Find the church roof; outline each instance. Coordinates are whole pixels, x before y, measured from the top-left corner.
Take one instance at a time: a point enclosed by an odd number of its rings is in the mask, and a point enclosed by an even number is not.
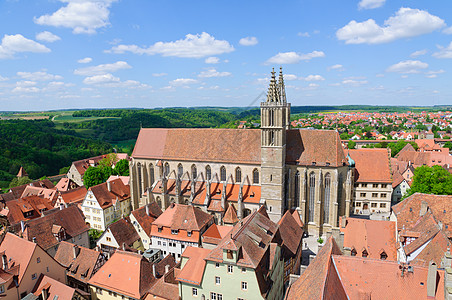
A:
[[[201,161],[208,162],[228,163],[261,164],[261,131],[257,129],[240,130],[236,129],[188,129],[142,128],[140,132],[132,156],[136,158],[143,158],[161,160]],[[314,163],[319,166],[328,165],[334,167],[341,166],[347,163],[341,144],[340,138],[337,132],[332,130],[305,130],[293,129],[287,131],[287,149],[286,162],[291,164],[310,165]]]

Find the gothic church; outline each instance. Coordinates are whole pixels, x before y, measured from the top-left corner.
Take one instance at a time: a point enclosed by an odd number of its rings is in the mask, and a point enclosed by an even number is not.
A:
[[[338,132],[330,130],[290,129],[290,104],[286,100],[286,96],[282,70],[277,81],[273,70],[266,101],[261,103],[261,129],[186,129],[146,128],[141,129],[132,155],[130,166],[130,182],[133,210],[155,200],[164,211],[171,203],[191,204],[215,216],[217,224],[234,224],[264,204],[271,219],[277,222],[289,208],[297,210],[309,234],[320,235],[338,228],[340,216],[348,216],[351,208],[353,180],[353,170],[344,154]]]

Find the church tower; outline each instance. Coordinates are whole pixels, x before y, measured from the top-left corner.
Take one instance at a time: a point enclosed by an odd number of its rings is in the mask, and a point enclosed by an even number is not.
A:
[[[286,98],[283,76],[281,67],[278,83],[276,80],[275,73],[273,69],[266,101],[261,103],[261,180],[261,201],[266,203],[267,207],[267,212],[272,220],[277,222],[283,216],[285,209],[285,168],[286,146],[286,130],[290,129],[290,104],[287,103]]]

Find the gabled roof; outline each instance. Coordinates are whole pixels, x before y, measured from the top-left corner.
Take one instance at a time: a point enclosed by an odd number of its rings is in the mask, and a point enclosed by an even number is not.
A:
[[[41,274],[35,286],[31,292],[36,296],[40,296],[43,290],[46,289],[47,291],[48,299],[68,300],[72,300],[76,291],[75,289],[48,276]]]
[[[202,236],[202,239],[203,243],[208,243],[218,245],[219,242],[231,232],[232,228],[231,226],[225,226],[217,225],[214,223],[206,230]]]
[[[134,253],[117,250],[111,257],[96,273],[88,282],[91,285],[97,286],[133,298],[139,299],[145,295],[156,281],[152,273],[151,263],[141,255]]]
[[[89,230],[89,226],[85,222],[84,216],[80,209],[75,205],[62,209],[54,209],[44,216],[39,218],[34,219],[27,222],[24,235],[29,241],[36,237],[36,243],[46,250],[56,245],[60,242],[52,231],[55,225],[59,226],[65,231],[67,239],[77,236]]]
[[[345,228],[339,228],[344,234],[344,246],[353,249],[357,252],[357,256],[361,257],[364,248],[368,254],[368,258],[380,259],[380,254],[384,251],[387,256],[387,260],[397,261],[396,223],[391,221],[386,221],[370,220],[354,218],[346,218],[346,223]]]
[[[26,186],[21,196],[21,198],[33,195],[42,197],[47,199],[51,201],[52,201],[53,204],[57,197],[57,191],[54,189],[43,188],[43,187]]]
[[[67,191],[61,192],[60,191],[59,195],[63,201],[67,204],[79,202],[81,202],[85,199],[87,192],[86,188],[83,186],[81,187],[75,188]]]
[[[61,178],[57,184],[56,183],[55,189],[60,192],[65,192],[70,190],[74,187],[78,187],[78,186],[72,179],[65,177],[63,178]]]
[[[167,227],[173,229],[192,231],[199,231],[209,223],[213,218],[213,216],[192,205],[173,204],[165,210],[152,224],[158,227]]]
[[[223,217],[223,222],[226,223],[230,224],[234,224],[239,221],[238,219],[236,210],[234,206],[233,205],[229,205]]]
[[[159,160],[201,161],[205,162],[257,164],[261,164],[261,131],[257,129],[240,130],[236,129],[190,129],[142,128],[139,133],[132,157],[137,158],[145,158]],[[341,142],[337,132],[330,130],[302,130],[294,129],[287,131],[287,151],[286,162],[304,165],[311,165],[314,161],[318,165],[343,166],[346,162],[345,157],[342,151]]]
[[[135,218],[140,225],[148,236],[150,236],[151,232],[151,224],[162,214],[162,210],[161,209],[155,201],[152,201],[152,202],[133,211],[131,213]],[[146,212],[146,207],[148,207],[149,215]]]
[[[90,187],[89,189],[94,195],[100,206],[104,209],[111,206],[117,200],[122,201],[130,198],[130,186],[124,184],[120,178],[108,182],[102,183],[98,185]]]
[[[175,267],[171,269],[163,276],[153,285],[145,299],[146,300],[151,300],[156,299],[154,296],[157,296],[157,299],[167,299],[170,300],[179,299],[179,290],[178,283],[176,279],[181,270]],[[166,257],[172,257],[171,255]]]
[[[355,182],[362,183],[360,182],[367,183],[392,183],[390,167],[389,161],[389,154],[387,149],[372,149],[353,149],[349,150],[349,154],[355,162]]]
[[[9,209],[8,218],[9,223],[12,225],[18,224],[20,221],[24,220],[24,221],[40,217],[42,210],[49,210],[53,209],[53,206],[49,200],[38,196],[30,196],[6,202],[6,207]],[[30,216],[25,217],[24,214],[29,212],[31,212]]]
[[[278,223],[278,226],[282,241],[282,245],[286,247],[290,251],[292,255],[296,254],[300,246],[301,248],[303,234],[303,230],[297,222],[293,215],[288,210]]]
[[[202,281],[206,263],[206,257],[210,254],[211,250],[203,248],[191,247],[191,246],[186,248],[182,255],[182,259],[187,257],[188,259],[181,271],[176,278],[179,282],[180,281],[195,285],[200,286]]]
[[[21,166],[17,175],[17,177],[21,178],[22,177],[28,176],[28,175],[24,168]]]
[[[110,231],[114,237],[117,243],[121,246],[124,244],[127,246],[132,246],[134,242],[140,239],[140,237],[131,223],[129,218],[125,217],[109,225],[105,232]]]
[[[102,254],[95,250],[83,247],[64,241],[62,241],[59,246],[54,258],[57,261],[62,265],[68,270],[67,275],[77,279],[83,282],[87,282],[91,278],[95,271],[96,265],[98,261],[103,261]],[[74,257],[74,250],[76,254],[76,257]]]

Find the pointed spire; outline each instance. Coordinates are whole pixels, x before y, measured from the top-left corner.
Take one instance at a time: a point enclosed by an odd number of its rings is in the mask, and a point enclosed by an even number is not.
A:
[[[283,77],[282,68],[283,67],[280,67],[280,71],[278,84],[278,88],[280,99],[281,102],[286,103],[286,97],[284,81]]]
[[[275,74],[274,67],[272,70],[272,76],[270,82],[267,95],[267,102],[278,102],[279,100],[279,96],[277,84]]]

